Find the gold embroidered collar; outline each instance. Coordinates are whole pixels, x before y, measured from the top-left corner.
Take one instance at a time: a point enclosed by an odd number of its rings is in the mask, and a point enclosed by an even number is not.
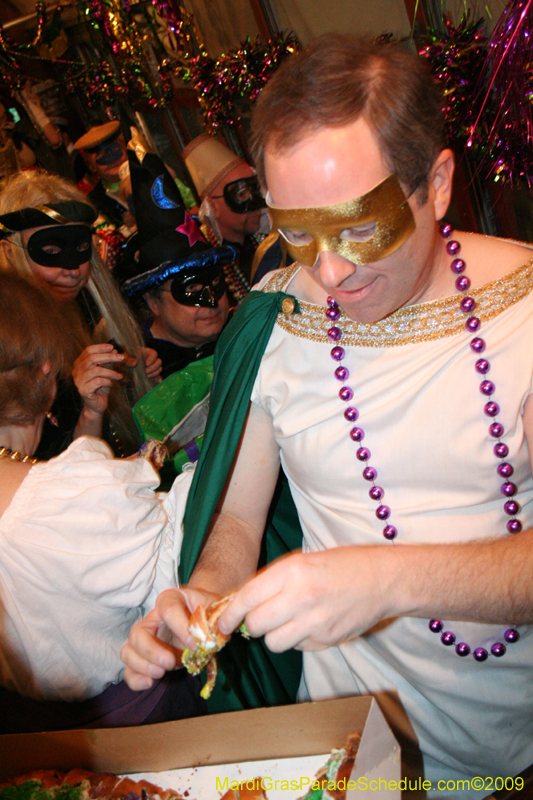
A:
[[[458,295],[430,302],[404,307],[382,320],[371,323],[359,323],[342,314],[340,320],[343,331],[343,346],[383,347],[413,344],[456,335],[464,331],[465,316],[459,307]],[[469,292],[476,301],[476,315],[483,323],[492,319],[529,294],[533,288],[533,258],[506,276]],[[300,314],[278,314],[277,323],[281,328],[296,336],[324,343],[331,343],[326,333],[332,324],[325,316],[325,307],[299,300]],[[299,264],[295,263],[276,274],[264,285],[263,292],[286,291],[291,280],[300,268]]]

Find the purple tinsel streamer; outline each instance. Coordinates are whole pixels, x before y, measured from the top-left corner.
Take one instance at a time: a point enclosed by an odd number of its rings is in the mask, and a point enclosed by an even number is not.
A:
[[[531,188],[533,177],[533,161],[531,99],[533,95],[533,42],[532,38],[533,20],[533,0],[510,0],[503,13],[489,41],[488,54],[481,77],[484,86],[482,100],[477,117],[472,127],[472,135],[479,137],[483,127],[492,164],[491,171],[494,180],[513,183],[523,179]],[[489,102],[492,113],[486,114]]]

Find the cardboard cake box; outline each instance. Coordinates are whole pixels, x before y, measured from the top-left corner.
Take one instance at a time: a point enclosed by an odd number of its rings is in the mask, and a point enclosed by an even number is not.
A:
[[[351,780],[356,782],[356,788],[347,792],[347,798],[367,795],[375,800],[400,798],[400,749],[375,701],[370,697],[354,697],[278,707],[228,713],[132,728],[65,731],[0,736],[0,781],[36,769],[66,770],[80,768],[146,777],[164,788],[173,788],[192,800],[217,800],[236,779],[240,782],[262,777],[268,800],[291,800],[305,794],[318,768],[325,764],[332,749],[343,747],[349,735],[355,732],[362,736]]]

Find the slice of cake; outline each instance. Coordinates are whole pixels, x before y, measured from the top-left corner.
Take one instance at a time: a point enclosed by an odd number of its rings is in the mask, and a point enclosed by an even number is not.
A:
[[[361,738],[360,734],[354,733],[349,736],[345,747],[338,750],[334,749],[326,764],[317,772],[308,792],[299,800],[345,800],[346,792]]]

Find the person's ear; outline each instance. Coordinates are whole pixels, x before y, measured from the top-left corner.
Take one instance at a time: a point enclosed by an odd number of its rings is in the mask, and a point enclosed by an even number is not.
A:
[[[43,385],[43,391],[49,390],[48,407],[51,408],[56,397],[57,393],[57,376],[51,373],[52,366],[51,362],[47,358],[40,369],[45,377],[45,381]],[[46,415],[52,425],[56,427],[58,426],[58,421],[49,410]]]
[[[159,316],[160,301],[158,297],[156,297],[149,293],[145,293],[143,297],[153,317],[155,318]]]
[[[441,151],[437,157],[431,169],[429,178],[430,192],[430,197],[432,197],[435,213],[435,219],[438,221],[444,217],[448,209],[451,200],[453,188],[453,177],[455,166],[455,161],[453,151],[447,148]]]
[[[14,266],[13,244],[6,239],[0,239],[0,247],[3,251],[7,260],[10,264],[10,265]]]

